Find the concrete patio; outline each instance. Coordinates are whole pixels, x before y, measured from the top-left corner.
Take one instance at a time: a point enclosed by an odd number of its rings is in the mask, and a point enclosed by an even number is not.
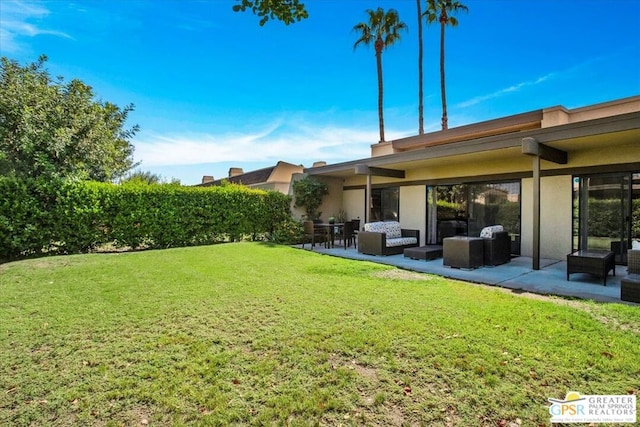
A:
[[[638,305],[620,300],[620,281],[627,273],[626,266],[616,265],[616,276],[609,274],[607,278],[607,285],[603,286],[602,279],[587,274],[577,273],[571,274],[570,281],[566,281],[566,261],[542,259],[540,270],[532,270],[532,258],[522,256],[513,258],[509,263],[493,267],[482,267],[474,270],[458,269],[443,266],[443,258],[428,261],[408,259],[402,255],[378,256],[362,254],[352,247],[347,249],[341,246],[326,248],[321,245],[317,245],[312,249],[318,253],[344,258],[373,262],[393,266],[407,270],[432,274],[453,279],[511,289],[515,292],[521,291],[547,295],[553,295],[585,299],[589,299],[600,302],[614,302]]]

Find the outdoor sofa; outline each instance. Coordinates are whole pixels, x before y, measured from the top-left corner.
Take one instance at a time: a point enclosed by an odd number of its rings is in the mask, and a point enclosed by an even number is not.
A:
[[[402,229],[399,222],[395,221],[381,221],[383,222],[364,223],[364,231],[358,232],[358,252],[373,255],[385,255],[402,254],[405,248],[409,248],[418,246],[420,237],[419,230],[409,229]]]

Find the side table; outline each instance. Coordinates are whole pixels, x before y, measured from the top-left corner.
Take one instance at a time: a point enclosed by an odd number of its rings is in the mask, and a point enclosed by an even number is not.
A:
[[[455,236],[443,239],[443,265],[449,266],[455,268],[460,268],[473,269],[482,266],[484,261],[484,239],[479,237]]]
[[[640,274],[631,274],[621,279],[621,300],[631,302],[640,303]]]

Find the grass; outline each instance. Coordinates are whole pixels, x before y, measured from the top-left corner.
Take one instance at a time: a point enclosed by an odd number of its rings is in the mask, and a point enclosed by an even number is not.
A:
[[[0,425],[289,425],[424,425],[445,426],[548,425],[547,397],[563,398],[569,389],[585,394],[640,394],[640,311],[638,307],[549,298],[527,298],[495,289],[391,268],[370,263],[345,260],[290,248],[251,243],[239,243],[159,251],[55,257],[17,262],[0,266]]]

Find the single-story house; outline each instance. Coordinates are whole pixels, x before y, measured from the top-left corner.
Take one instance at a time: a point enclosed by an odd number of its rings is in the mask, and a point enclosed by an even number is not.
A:
[[[196,186],[218,186],[225,182],[244,185],[251,188],[257,189],[277,191],[281,192],[285,194],[290,194],[292,178],[294,175],[302,173],[304,169],[303,165],[296,165],[282,161],[278,161],[277,165],[245,173],[242,168],[237,167],[233,167],[229,169],[228,177],[216,180],[211,176],[203,176],[202,183]]]
[[[605,249],[613,251],[619,264],[625,264],[627,251],[633,239],[640,239],[640,95],[571,110],[559,106],[372,145],[370,158],[304,169],[305,173],[327,182],[329,191],[320,210],[327,213],[345,210],[349,218],[360,218],[367,222],[396,219],[405,228],[420,229],[420,244],[440,244],[443,238],[454,235],[478,236],[484,226],[501,224],[510,233],[512,253],[532,257],[534,270],[538,268],[540,258],[564,260],[567,254],[579,249]]]

